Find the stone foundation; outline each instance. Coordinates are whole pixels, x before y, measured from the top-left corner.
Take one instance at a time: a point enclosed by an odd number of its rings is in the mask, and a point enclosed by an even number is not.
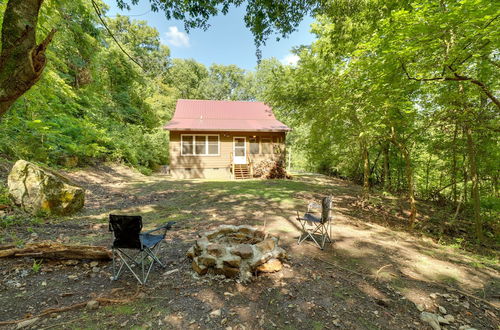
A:
[[[200,238],[195,243],[187,252],[187,256],[192,259],[192,267],[200,276],[210,272],[232,278],[238,278],[244,281],[249,280],[254,273],[263,272],[273,272],[281,270],[282,266],[282,261],[287,258],[285,250],[278,246],[279,238],[269,236],[264,232],[249,226],[244,226],[223,225],[212,231],[206,233]]]

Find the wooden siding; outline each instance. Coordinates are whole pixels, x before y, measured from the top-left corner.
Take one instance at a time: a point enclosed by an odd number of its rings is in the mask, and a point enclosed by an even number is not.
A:
[[[218,169],[231,168],[231,154],[233,151],[233,137],[246,137],[246,152],[253,164],[265,159],[275,159],[280,155],[275,153],[279,149],[284,152],[285,148],[285,132],[205,132],[183,131],[170,131],[169,153],[170,157],[170,167],[172,170],[179,169],[190,169],[195,170],[220,168]],[[191,135],[192,134],[219,134],[220,148],[218,156],[181,155],[181,134]],[[250,154],[250,139],[255,136],[259,141],[260,152],[262,151],[261,138],[271,138],[271,154],[262,154],[254,155]]]

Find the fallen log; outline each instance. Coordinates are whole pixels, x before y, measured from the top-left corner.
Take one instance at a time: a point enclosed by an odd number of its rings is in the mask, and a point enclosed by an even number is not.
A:
[[[77,245],[69,245],[52,242],[43,242],[39,243],[27,244],[22,248],[18,248],[10,246],[0,246],[0,258],[9,257],[33,257],[45,259],[78,259],[101,260],[110,260],[112,256],[111,251],[105,247],[99,246]]]

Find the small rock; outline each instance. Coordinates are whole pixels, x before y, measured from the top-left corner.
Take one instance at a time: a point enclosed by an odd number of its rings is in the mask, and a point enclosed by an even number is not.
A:
[[[192,265],[193,270],[199,275],[203,275],[207,273],[208,272],[208,268],[207,267],[203,265],[198,263],[197,257],[196,256],[193,260]]]
[[[271,259],[265,263],[257,267],[257,271],[267,273],[280,271],[282,268],[282,263],[277,259],[273,259],[275,258]]]
[[[275,248],[276,244],[275,240],[271,239],[266,239],[261,242],[256,244],[255,246],[262,252],[260,253],[265,253],[270,252]]]
[[[225,247],[220,244],[216,243],[212,243],[207,246],[207,251],[210,255],[215,256],[222,256],[222,253],[223,255],[225,251]]]
[[[68,275],[67,278],[71,280],[77,280],[78,278],[78,276],[76,275]]]
[[[417,309],[421,312],[423,312],[425,310],[425,306],[422,304],[416,304]]]
[[[94,261],[90,262],[90,267],[93,268],[97,266],[98,266],[99,263],[97,261]]]
[[[94,273],[98,273],[100,271],[100,267],[93,267],[92,270]]]
[[[447,314],[447,310],[443,307],[444,306],[438,305],[439,312],[442,314]]]
[[[340,327],[341,326],[340,321],[337,319],[336,319],[331,322],[335,325],[333,326]]]
[[[241,244],[243,245],[239,245],[231,250],[231,253],[235,255],[239,256],[244,259],[247,258],[251,258],[253,255],[253,250],[251,246],[252,245],[246,244]]]
[[[193,245],[188,251],[186,254],[187,257],[193,259],[196,255],[195,250]]]
[[[19,329],[31,326],[36,323],[39,319],[40,318],[36,317],[34,318],[28,319],[24,321],[18,323],[16,329]]]
[[[219,267],[215,268],[215,273],[221,275],[223,275],[229,278],[233,278],[238,276],[240,273],[240,272],[239,268],[230,267],[226,265],[223,264],[222,267]]]
[[[239,256],[233,255],[229,255],[222,259],[222,260],[224,264],[229,266],[232,267],[240,267],[241,262],[241,258]]]
[[[429,296],[433,299],[437,299],[437,293],[431,293]]]
[[[44,280],[41,284],[42,286],[46,286],[47,284],[46,280],[45,282]]]
[[[450,322],[454,322],[455,320],[454,316],[450,314],[448,314],[444,316],[445,319]]]
[[[170,275],[179,271],[179,269],[175,269],[168,271],[163,274],[165,276],[166,276]]]
[[[217,260],[214,256],[206,254],[203,254],[197,258],[198,262],[208,267],[214,266],[217,262]]]
[[[235,295],[229,292],[224,292],[224,296],[228,296],[231,297]]]
[[[86,305],[87,309],[91,310],[95,310],[98,309],[99,305],[99,302],[95,300],[93,300],[89,301]]]
[[[449,324],[450,322],[443,317],[442,316],[438,316],[438,318],[437,319],[440,324]]]
[[[438,319],[438,315],[432,313],[426,312],[422,312],[420,315],[421,322],[422,321],[427,323],[435,330],[441,330]]]
[[[213,318],[220,317],[221,315],[221,310],[219,309],[215,310],[214,310],[209,314],[211,318]]]
[[[465,307],[463,308],[469,309],[470,307],[470,305],[468,301],[465,301],[461,304]]]

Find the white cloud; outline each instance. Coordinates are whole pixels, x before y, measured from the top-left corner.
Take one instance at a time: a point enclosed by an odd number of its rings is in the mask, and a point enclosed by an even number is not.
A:
[[[170,45],[176,47],[189,47],[190,45],[189,41],[189,37],[185,32],[179,31],[177,27],[175,26],[171,26],[167,29],[170,31],[165,32],[166,38],[167,36],[166,42]]]
[[[298,55],[294,54],[287,54],[282,60],[281,58],[281,63],[285,65],[293,65],[293,66],[297,64],[299,60],[300,59]]]

